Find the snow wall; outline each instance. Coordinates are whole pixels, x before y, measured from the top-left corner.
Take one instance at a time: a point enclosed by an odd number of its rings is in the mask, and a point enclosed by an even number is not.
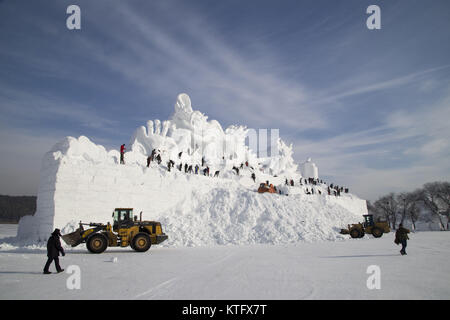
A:
[[[342,193],[341,197],[327,196],[327,184],[299,185],[301,175],[292,159],[292,146],[287,146],[280,138],[278,142],[279,154],[269,159],[259,159],[245,144],[246,127],[233,126],[224,130],[217,121],[208,121],[206,116],[191,109],[189,96],[183,94],[178,97],[172,118],[162,123],[158,120],[148,122],[146,127],[138,128],[130,141],[131,149],[125,153],[125,164],[120,164],[120,153],[115,150],[110,151],[82,136],[78,138],[68,137],[54,146],[43,158],[37,201],[37,210],[34,216],[25,216],[20,220],[17,239],[23,243],[38,243],[46,240],[54,228],[61,228],[63,235],[76,229],[79,221],[105,223],[110,220],[115,207],[133,207],[136,216],[142,211],[144,219],[161,221],[165,233],[170,237],[163,245],[195,246],[224,244],[285,243],[301,241],[332,240],[343,238],[337,231],[343,226],[362,220],[361,215],[367,213],[366,201],[351,194]],[[260,182],[268,181],[276,185],[283,194],[260,194],[256,192]],[[147,168],[147,157],[154,148],[162,163],[157,164],[155,159]],[[185,172],[184,165],[200,164],[199,174]],[[296,180],[295,186],[283,185],[286,178]],[[167,166],[168,160],[174,160],[175,166],[169,173]],[[211,176],[204,176],[201,170],[208,165]],[[240,167],[239,175],[232,167]],[[184,166],[180,172],[177,167],[180,163]],[[313,188],[315,194],[305,194]],[[252,172],[256,177],[255,183],[251,178]],[[219,177],[212,177],[219,170]],[[204,167],[200,166],[203,158]]]

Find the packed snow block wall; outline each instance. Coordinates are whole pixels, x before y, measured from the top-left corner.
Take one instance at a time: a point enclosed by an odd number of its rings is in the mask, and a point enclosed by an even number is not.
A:
[[[193,246],[223,244],[284,243],[300,241],[333,240],[343,237],[337,232],[339,228],[361,220],[361,215],[367,213],[366,202],[351,194],[343,194],[339,197],[328,196],[325,185],[314,186],[316,193],[310,196],[304,192],[309,186],[285,186],[285,179],[294,179],[297,183],[302,176],[292,158],[292,148],[279,139],[278,144],[279,154],[268,158],[259,158],[245,144],[246,127],[231,126],[224,130],[216,120],[209,121],[205,115],[192,109],[189,97],[182,93],[177,100],[174,113],[168,121],[154,120],[137,129],[125,154],[125,164],[121,164],[119,151],[107,151],[103,146],[97,145],[84,136],[78,138],[68,137],[53,147],[45,156],[43,160],[35,215],[22,218],[19,224],[18,239],[25,243],[33,243],[45,241],[55,227],[60,228],[64,234],[77,229],[79,221],[102,223],[111,222],[114,208],[123,207],[134,208],[136,216],[142,211],[144,219],[161,221],[165,232],[169,235],[169,240],[162,245],[182,245]],[[170,159],[176,164],[200,165],[203,160],[210,169],[210,176],[185,172],[174,167],[169,172],[167,166]],[[258,184],[270,180],[283,194],[257,194]],[[306,177],[318,177],[317,167],[309,161],[303,168]],[[154,149],[155,157],[148,168],[146,159]],[[243,166],[238,174],[232,167]],[[218,177],[212,177],[216,170],[220,172]],[[160,157],[161,163],[156,163],[156,156]],[[256,178],[254,182],[250,177],[253,173]]]
[[[63,233],[72,231],[77,227],[80,220],[84,222],[98,222],[105,223],[110,220],[115,207],[129,207],[134,208],[136,213],[143,211],[146,219],[156,218],[158,214],[170,207],[183,191],[185,176],[179,176],[177,183],[163,178],[158,170],[150,170],[143,166],[135,165],[119,166],[119,153],[115,151],[107,152],[102,146],[97,146],[84,137],[77,139],[68,136],[64,142],[57,145],[54,149],[65,148],[59,151],[54,150],[45,156],[38,195],[37,211],[33,217],[28,216],[20,221],[18,233],[19,237],[24,239],[41,240],[47,238],[55,226],[60,228]]]

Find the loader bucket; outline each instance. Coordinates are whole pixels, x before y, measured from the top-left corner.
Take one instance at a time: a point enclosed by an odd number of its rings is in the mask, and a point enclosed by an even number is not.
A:
[[[62,238],[66,244],[70,245],[73,247],[78,245],[81,241],[81,231],[82,230],[78,229],[77,230],[71,233],[64,235],[62,235]]]

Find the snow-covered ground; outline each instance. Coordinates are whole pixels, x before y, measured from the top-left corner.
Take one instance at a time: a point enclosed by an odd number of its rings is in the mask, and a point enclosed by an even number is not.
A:
[[[73,274],[66,273],[43,275],[42,270],[46,260],[45,248],[25,248],[6,246],[0,247],[0,299],[190,299],[450,299],[450,275],[447,267],[450,262],[450,232],[419,232],[411,235],[407,250],[408,256],[400,256],[398,247],[393,242],[393,232],[378,239],[369,237],[358,239],[279,245],[259,244],[242,246],[170,247],[153,246],[147,253],[137,253],[129,249],[109,249],[101,255],[89,254],[84,246],[69,250],[65,257],[61,257],[61,265],[67,270],[70,265],[79,266],[81,289],[67,289],[67,282]],[[381,289],[367,289],[367,279],[375,274],[366,272],[370,265],[379,266]],[[15,233],[12,225],[0,225],[0,232],[10,235]]]

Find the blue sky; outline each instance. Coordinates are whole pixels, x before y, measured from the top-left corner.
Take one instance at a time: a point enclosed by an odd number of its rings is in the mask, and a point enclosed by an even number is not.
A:
[[[294,144],[294,159],[300,163],[310,156],[319,167],[319,174],[328,181],[348,186],[361,197],[373,200],[387,192],[408,191],[434,180],[450,180],[450,23],[450,2],[433,0],[381,1],[347,0],[335,1],[263,0],[107,1],[42,1],[2,0],[0,4],[0,135],[3,159],[0,163],[0,194],[37,194],[41,156],[63,137],[85,135],[95,142],[112,149],[128,142],[135,129],[150,119],[166,119],[171,115],[177,94],[183,92],[190,94],[193,106],[224,126],[239,124],[254,128],[279,128],[281,139]],[[66,9],[72,3],[81,7],[81,30],[71,31],[66,28]],[[368,30],[366,8],[373,3],[381,7],[381,30]]]

